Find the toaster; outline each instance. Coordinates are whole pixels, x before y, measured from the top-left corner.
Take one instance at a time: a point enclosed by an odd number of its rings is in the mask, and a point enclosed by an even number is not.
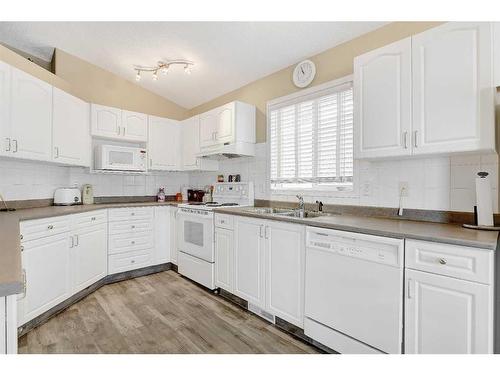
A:
[[[81,204],[81,193],[79,188],[73,187],[68,188],[59,188],[55,190],[54,197],[54,205],[72,205]]]

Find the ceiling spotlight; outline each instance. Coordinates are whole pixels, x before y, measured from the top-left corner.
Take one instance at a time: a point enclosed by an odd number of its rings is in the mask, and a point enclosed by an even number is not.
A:
[[[184,72],[189,75],[190,73],[191,75],[191,68],[189,64],[186,64],[184,68]]]
[[[152,77],[152,78],[154,81],[158,80],[158,77],[157,70],[153,72]]]
[[[141,79],[141,74],[140,70],[137,70],[137,73],[135,77],[136,81],[140,81]]]
[[[167,75],[169,70],[169,65],[165,65],[161,70],[161,72],[163,75]]]

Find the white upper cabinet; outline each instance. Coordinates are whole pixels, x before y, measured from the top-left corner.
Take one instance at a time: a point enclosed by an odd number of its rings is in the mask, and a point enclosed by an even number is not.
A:
[[[117,139],[121,138],[123,130],[122,129],[122,117],[121,110],[116,108],[99,105],[95,104],[91,104],[91,135],[96,136]]]
[[[1,138],[0,155],[5,155],[11,152],[10,125],[10,95],[11,69],[9,65],[4,63],[0,61],[0,136]]]
[[[90,108],[89,104],[57,88],[53,88],[53,107],[52,158],[53,161],[71,165],[86,166],[90,166],[90,139],[89,122]]]
[[[15,68],[11,68],[11,111],[10,132],[12,156],[21,158],[48,161],[52,158],[51,140],[52,128],[52,97],[53,93],[52,86],[45,82]]]
[[[122,133],[122,139],[132,141],[147,142],[148,137],[148,117],[146,114],[122,110]]]
[[[495,146],[494,125],[494,96],[492,70],[492,28],[490,23],[451,22],[412,37],[412,49],[413,73],[413,145],[415,154],[437,153],[463,151],[494,150]]]
[[[255,121],[256,111],[255,106],[247,104],[242,102],[234,101],[199,115],[199,141],[201,150],[216,149],[226,144],[237,142],[251,143],[255,143]]]
[[[205,159],[196,156],[200,153],[200,116],[195,116],[181,122],[182,146],[182,170],[194,170],[217,171],[219,166],[218,161]]]
[[[493,60],[493,40],[491,23],[451,22],[357,57],[354,61],[355,158],[371,158],[426,154],[453,153],[475,151],[495,151]]]
[[[181,126],[178,121],[169,119],[152,116],[149,116],[149,141],[148,145],[149,149],[149,170],[179,170],[181,159],[180,155],[181,147],[180,141],[181,135]]]
[[[354,58],[354,83],[355,137],[358,141],[355,150],[355,157],[360,158],[407,155],[411,154],[411,149],[409,136],[411,131],[411,37],[402,40]]]
[[[495,22],[493,23],[494,31],[494,86],[496,87],[500,87],[500,22]]]

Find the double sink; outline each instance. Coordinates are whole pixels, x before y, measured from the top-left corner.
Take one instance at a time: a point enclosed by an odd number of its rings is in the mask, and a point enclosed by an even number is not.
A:
[[[339,215],[338,213],[327,213],[315,211],[312,211],[297,209],[277,208],[267,207],[254,207],[250,208],[246,208],[243,210],[250,213],[261,214],[272,215],[284,217],[299,218],[312,218],[325,217]]]

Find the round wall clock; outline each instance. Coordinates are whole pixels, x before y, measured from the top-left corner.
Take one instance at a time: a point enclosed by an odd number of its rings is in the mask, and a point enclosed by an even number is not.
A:
[[[315,76],[316,71],[315,64],[309,60],[305,60],[299,63],[298,63],[293,72],[292,78],[294,83],[297,87],[302,88],[307,87],[313,80]]]

